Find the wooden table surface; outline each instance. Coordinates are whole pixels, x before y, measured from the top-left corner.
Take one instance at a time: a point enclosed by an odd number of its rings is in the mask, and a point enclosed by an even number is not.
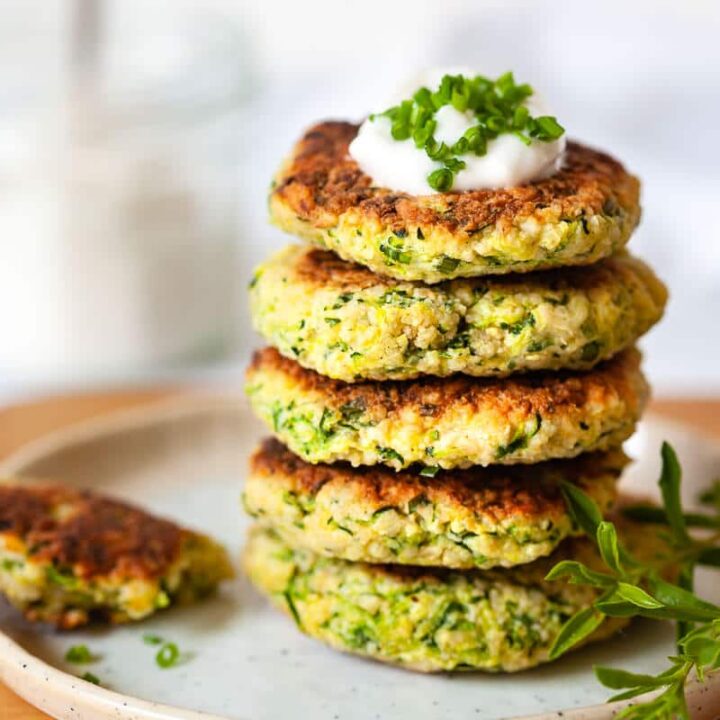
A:
[[[176,389],[159,389],[161,390],[125,391],[108,393],[53,397],[28,404],[9,407],[0,410],[0,458],[4,458],[20,446],[44,434],[71,424],[117,410],[140,406],[183,392]],[[665,416],[688,423],[706,432],[720,436],[720,400],[675,400],[653,402],[652,411]],[[48,717],[27,704],[6,688],[0,684],[0,720],[43,720]]]

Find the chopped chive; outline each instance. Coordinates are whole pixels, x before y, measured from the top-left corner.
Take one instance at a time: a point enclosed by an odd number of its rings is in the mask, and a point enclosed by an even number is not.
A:
[[[427,176],[428,183],[431,188],[439,192],[446,192],[451,189],[454,181],[454,176],[451,170],[445,168],[441,168],[434,171]]]
[[[446,274],[452,273],[456,270],[460,263],[459,259],[450,257],[446,255],[443,255],[436,265],[436,269],[440,272]]]
[[[163,638],[156,634],[149,633],[145,633],[142,637],[143,642],[148,645],[159,645],[163,643]]]
[[[99,678],[91,672],[85,672],[80,678],[95,685],[101,685]]]
[[[549,141],[557,139],[563,135],[565,131],[563,127],[557,122],[556,118],[549,116],[542,116],[534,119],[534,126],[532,132],[533,136],[545,141]]]
[[[92,654],[87,646],[83,644],[75,645],[68,649],[65,655],[65,661],[76,664],[84,664],[93,662],[97,659]]]
[[[512,73],[508,72],[493,80],[481,76],[445,75],[435,90],[425,87],[418,89],[411,98],[389,108],[380,114],[390,120],[392,137],[399,141],[411,140],[417,148],[423,149],[428,156],[443,165],[427,176],[429,187],[439,192],[447,192],[453,187],[456,174],[466,167],[460,156],[468,154],[483,156],[487,151],[487,143],[502,134],[511,133],[528,146],[532,141],[551,142],[561,137],[565,131],[554,116],[532,117],[525,103],[534,92],[530,84],[517,84]],[[434,134],[436,127],[435,114],[440,108],[450,105],[460,112],[471,112],[478,123],[467,131],[451,147],[435,139]],[[370,115],[370,121],[374,120],[378,115]]]
[[[395,262],[402,264],[409,264],[412,258],[411,253],[405,251],[401,248],[394,245],[389,242],[385,243],[381,243],[379,249],[388,259],[388,261]]]
[[[52,566],[48,566],[46,569],[46,576],[49,581],[55,584],[63,587],[70,588],[76,585],[77,581],[71,570],[61,571]]]
[[[166,642],[158,651],[155,657],[156,662],[159,667],[166,669],[173,667],[178,661],[180,657],[180,652],[177,645],[172,642]]]
[[[438,466],[424,466],[420,471],[420,476],[424,477],[428,477],[432,478],[436,476],[440,469]]]
[[[379,457],[382,462],[396,461],[402,465],[404,464],[404,459],[402,455],[392,448],[383,446],[377,445],[376,450],[378,453]]]

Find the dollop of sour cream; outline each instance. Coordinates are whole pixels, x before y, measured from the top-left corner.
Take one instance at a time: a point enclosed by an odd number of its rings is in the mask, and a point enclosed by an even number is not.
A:
[[[467,166],[456,174],[452,190],[457,191],[513,187],[551,176],[561,167],[566,141],[565,135],[551,142],[533,140],[527,145],[514,135],[507,132],[488,142],[486,155],[467,154],[460,156]],[[381,114],[363,122],[356,137],[350,144],[349,153],[366,175],[371,177],[375,185],[416,195],[428,195],[434,192],[428,183],[427,176],[435,170],[442,167],[442,163],[430,159],[423,148],[417,148],[412,139],[397,141],[391,136],[391,121]],[[435,115],[436,126],[434,136],[437,141],[452,145],[470,128],[477,124],[472,112],[460,112],[450,104],[440,108]],[[433,70],[406,86],[401,99],[409,96],[422,86],[435,90],[444,74],[476,75],[472,70],[452,68]],[[533,117],[549,114],[535,93],[524,103]]]

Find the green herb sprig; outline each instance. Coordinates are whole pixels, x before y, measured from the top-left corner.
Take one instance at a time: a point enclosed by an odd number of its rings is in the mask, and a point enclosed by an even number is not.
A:
[[[379,115],[390,119],[392,137],[398,141],[412,140],[417,148],[424,149],[429,158],[443,165],[426,176],[430,187],[439,192],[451,191],[457,173],[466,167],[466,162],[460,158],[465,155],[483,156],[487,153],[488,143],[502,134],[513,134],[528,146],[534,140],[553,142],[566,132],[554,116],[531,116],[524,102],[535,92],[529,84],[516,84],[512,71],[494,80],[481,76],[445,75],[435,91],[423,86],[409,99],[389,108]],[[472,113],[477,122],[452,145],[437,141],[434,136],[436,126],[435,113],[447,104],[459,111]]]
[[[720,509],[715,492],[706,493],[700,498],[716,509],[717,514],[683,513],[680,497],[681,470],[676,453],[668,443],[664,443],[661,450],[662,466],[659,484],[663,501],[663,507],[638,505],[627,508],[624,512],[633,519],[667,526],[662,536],[668,545],[669,561],[679,568],[678,582],[674,584],[662,579],[655,568],[639,561],[620,543],[614,524],[603,520],[599,509],[592,499],[571,483],[563,485],[563,494],[573,519],[596,543],[605,567],[604,571],[598,572],[577,561],[561,561],[547,575],[548,580],[564,579],[575,584],[591,585],[601,591],[593,606],[575,614],[561,628],[550,652],[550,658],[557,658],[587,637],[608,617],[641,617],[676,621],[678,654],[670,658],[670,667],[656,676],[597,666],[595,672],[602,685],[621,692],[611,697],[610,701],[628,699],[653,691],[660,692],[652,700],[627,707],[614,717],[629,720],[667,720],[671,718],[689,719],[685,696],[685,683],[693,670],[701,681],[707,672],[720,667],[720,607],[700,599],[693,592],[694,569],[699,564],[720,566]],[[691,537],[687,527],[711,528],[717,531],[699,539]]]

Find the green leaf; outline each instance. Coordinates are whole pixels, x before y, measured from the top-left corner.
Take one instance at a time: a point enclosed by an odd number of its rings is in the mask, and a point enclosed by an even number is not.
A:
[[[642,709],[648,707],[648,704],[644,703],[641,705],[634,705],[626,710],[633,710],[635,714],[627,714],[623,715],[624,710],[618,714],[613,716],[613,720],[617,720],[620,718],[630,718],[648,720],[667,720],[667,718],[658,716],[651,714],[643,714],[649,711]],[[655,687],[647,686],[639,686],[611,696],[606,702],[611,703],[634,698],[656,689]]]
[[[613,524],[603,520],[597,506],[582,490],[566,482],[561,486],[568,509],[576,524],[595,540],[604,563],[615,575],[595,571],[576,561],[563,561],[554,566],[545,578],[601,588],[605,591],[593,606],[576,614],[565,623],[555,639],[550,654],[551,659],[558,657],[588,636],[606,617],[641,617],[677,621],[679,656],[671,658],[670,668],[655,676],[602,667],[596,668],[598,679],[607,687],[624,690],[610,700],[624,700],[660,689],[650,700],[636,702],[618,712],[615,720],[687,720],[689,716],[684,694],[685,681],[692,670],[702,680],[705,672],[720,667],[720,607],[699,598],[693,592],[694,565],[698,563],[720,567],[720,548],[717,544],[717,533],[709,540],[695,540],[687,533],[688,526],[717,530],[720,526],[720,517],[698,513],[683,513],[680,499],[681,470],[676,454],[667,442],[662,446],[662,471],[659,481],[664,507],[637,505],[625,510],[625,514],[643,522],[669,525],[674,542],[662,564],[674,563],[679,570],[677,584],[670,583],[659,576],[654,568],[660,558],[642,564],[623,548]],[[704,499],[714,504],[720,491],[719,483]]]
[[[638,674],[623,670],[601,666],[594,666],[594,672],[599,681],[606,687],[614,689],[637,688],[643,686],[648,689],[659,687],[667,683],[666,679],[660,677],[643,674]]]
[[[700,502],[706,505],[713,506],[718,510],[720,510],[720,478],[714,480],[710,487],[701,493],[699,497]]]
[[[671,685],[660,695],[646,702],[639,704],[633,704],[614,715],[614,720],[690,720],[684,697],[684,685],[679,682]],[[637,693],[624,693],[613,697],[609,701],[619,700],[637,695]]]
[[[700,599],[690,591],[678,586],[667,582],[658,577],[649,577],[649,586],[652,593],[667,609],[682,615],[681,619],[687,619],[701,621],[710,621],[720,618],[720,607]]]
[[[625,582],[619,582],[615,591],[618,597],[637,606],[642,608],[653,609],[663,607],[663,603],[653,597],[641,588]]]
[[[597,529],[602,520],[602,515],[599,508],[592,498],[577,486],[564,480],[561,484],[561,490],[571,516],[577,525],[591,538],[596,538]]]
[[[614,617],[630,617],[642,614],[646,611],[656,611],[663,608],[663,604],[656,600],[641,588],[624,582],[618,582],[615,588],[597,601],[595,607],[607,615]]]
[[[682,643],[683,649],[686,654],[695,660],[696,664],[702,667],[717,668],[720,663],[720,642],[716,639],[700,635],[686,640]]]
[[[610,617],[634,617],[642,614],[638,606],[630,602],[616,598],[611,599],[601,600],[596,601],[595,606],[599,611]]]
[[[694,562],[690,561],[681,566],[678,578],[678,586],[684,590],[690,592],[694,591],[694,572],[695,566]],[[680,642],[693,628],[693,623],[689,621],[679,620],[676,626],[676,641],[680,649]]]
[[[703,565],[716,567],[720,567],[720,547],[704,548],[700,551],[697,557],[697,562]]]
[[[639,610],[637,614],[642,617],[658,620],[693,622],[706,622],[708,615],[700,611],[681,608],[664,607],[656,609],[645,609]]]
[[[662,465],[660,478],[658,482],[663,498],[664,508],[668,522],[678,543],[684,545],[690,542],[687,532],[680,499],[681,468],[676,454],[670,443],[664,442],[661,449]]]
[[[596,630],[603,621],[604,615],[593,608],[585,608],[574,615],[563,625],[555,639],[549,653],[549,658],[552,660],[559,657],[586,638]]]
[[[616,573],[621,576],[625,574],[621,563],[616,529],[611,522],[603,521],[597,527],[596,538],[599,550],[605,564]]]
[[[568,578],[572,584],[587,584],[596,587],[607,587],[615,585],[616,579],[611,575],[594,571],[577,561],[566,560],[560,562],[553,567],[544,579],[550,581]]]
[[[627,506],[622,508],[622,514],[626,517],[639,522],[668,525],[668,520],[667,515],[664,509],[659,507],[647,504],[638,504]],[[686,527],[692,527],[713,529],[720,528],[720,518],[704,514],[691,512],[683,514]]]

